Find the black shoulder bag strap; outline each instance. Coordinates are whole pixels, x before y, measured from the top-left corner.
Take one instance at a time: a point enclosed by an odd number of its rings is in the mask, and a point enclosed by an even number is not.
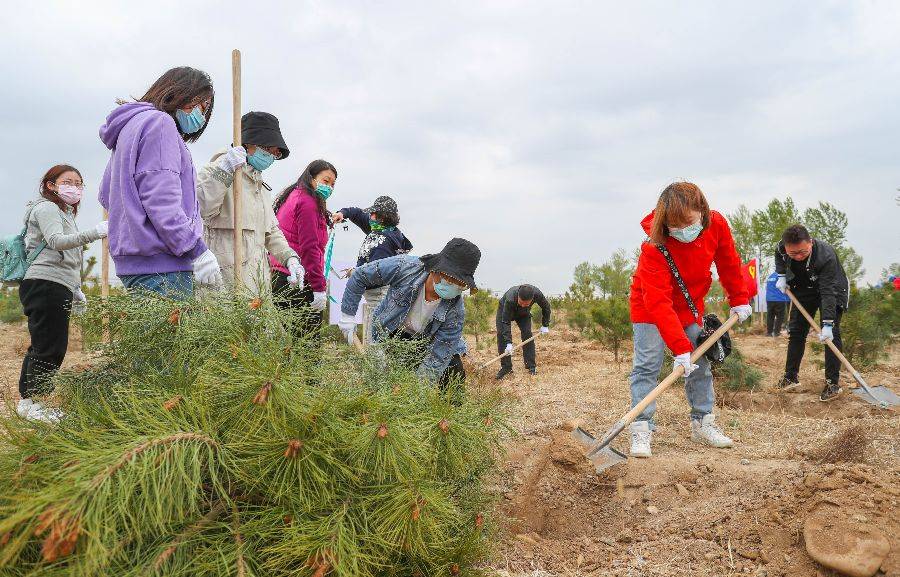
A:
[[[684,282],[671,255],[665,246],[661,244],[656,244],[656,246],[663,255],[667,262],[671,272],[677,283],[695,319],[700,326],[704,326],[698,310],[694,303]]]

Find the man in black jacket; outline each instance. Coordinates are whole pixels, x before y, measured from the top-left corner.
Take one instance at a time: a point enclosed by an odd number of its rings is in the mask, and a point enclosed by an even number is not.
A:
[[[807,229],[798,223],[785,229],[775,254],[775,266],[778,277],[776,287],[783,292],[788,287],[803,307],[813,316],[820,310],[821,328],[820,341],[832,340],[838,351],[842,349],[840,326],[841,315],[849,307],[849,281],[833,247],[823,241],[811,238]],[[779,385],[784,391],[799,386],[799,371],[810,326],[798,309],[793,307],[788,326],[789,340],[784,376]],[[825,347],[826,384],[820,396],[820,401],[829,401],[838,398],[842,392],[839,382],[840,361],[829,347]]]
[[[507,354],[501,360],[501,368],[496,376],[498,380],[512,372],[512,365],[511,354],[513,349],[511,324],[513,320],[519,325],[522,341],[526,340],[532,337],[531,320],[531,306],[536,303],[540,306],[542,313],[542,324],[540,334],[548,334],[551,314],[550,304],[540,290],[530,284],[523,284],[509,289],[499,301],[496,319],[498,354]],[[524,363],[532,375],[536,374],[536,357],[534,341],[524,344]]]

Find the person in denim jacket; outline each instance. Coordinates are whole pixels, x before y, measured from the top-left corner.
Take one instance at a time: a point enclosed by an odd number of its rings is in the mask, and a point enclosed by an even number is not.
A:
[[[475,244],[460,238],[451,239],[440,253],[421,256],[401,255],[377,260],[356,268],[348,281],[342,300],[340,328],[346,335],[355,330],[355,314],[365,290],[387,286],[389,291],[374,312],[373,333],[375,342],[389,338],[422,339],[428,343],[428,352],[416,371],[419,377],[444,388],[452,379],[465,379],[461,357],[467,350],[462,338],[465,314],[461,293],[468,288],[475,289],[474,273],[482,254]]]

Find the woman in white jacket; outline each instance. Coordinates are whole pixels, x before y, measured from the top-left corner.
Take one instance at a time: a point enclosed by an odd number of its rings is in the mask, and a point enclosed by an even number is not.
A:
[[[303,269],[297,254],[288,244],[275,219],[269,187],[263,180],[262,174],[274,161],[287,158],[289,151],[282,136],[277,118],[266,112],[249,112],[242,117],[242,146],[226,148],[216,153],[209,162],[199,170],[197,180],[197,193],[204,225],[204,241],[217,258],[225,284],[230,288],[234,285],[234,219],[233,182],[237,170],[242,174],[243,184],[241,201],[242,245],[242,260],[241,277],[245,288],[255,295],[259,295],[271,285],[270,268],[266,251],[291,272],[291,283],[296,284],[303,281]]]
[[[27,319],[31,342],[23,360],[19,383],[20,400],[17,407],[18,414],[24,418],[51,421],[59,419],[58,411],[47,408],[36,397],[48,394],[53,390],[49,381],[62,364],[67,350],[70,313],[73,305],[82,306],[87,302],[81,287],[81,271],[84,245],[106,236],[108,228],[106,220],[85,231],[79,231],[75,222],[83,190],[83,180],[79,171],[70,165],[58,165],[51,168],[40,181],[40,198],[28,204],[26,216],[26,250],[33,259],[20,284],[19,295]]]

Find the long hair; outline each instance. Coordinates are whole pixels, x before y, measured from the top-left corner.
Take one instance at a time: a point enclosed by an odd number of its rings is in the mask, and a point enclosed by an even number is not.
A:
[[[292,192],[298,189],[302,192],[311,196],[316,200],[318,208],[320,212],[330,228],[333,227],[326,205],[326,201],[318,194],[314,190],[312,183],[316,176],[322,172],[328,170],[332,171],[337,178],[337,170],[330,162],[320,159],[311,162],[300,175],[297,181],[284,189],[276,198],[273,204],[273,208],[276,215],[281,207],[286,201]]]
[[[54,166],[47,171],[40,181],[39,190],[40,195],[48,200],[55,203],[62,211],[66,210],[67,205],[55,191],[50,190],[47,186],[48,183],[56,184],[56,180],[63,174],[71,171],[77,173],[83,184],[83,178],[79,170],[70,165],[64,164],[60,164]],[[76,216],[77,214],[80,201],[74,205],[71,205]]]
[[[210,103],[205,113],[206,122],[200,130],[191,134],[184,134],[179,125],[178,129],[185,142],[195,142],[202,134],[209,123],[214,108],[214,90],[210,76],[205,72],[189,67],[177,67],[169,70],[159,77],[147,91],[138,101],[153,104],[157,109],[167,113],[174,118],[177,110],[189,105],[199,98],[204,99],[208,98]]]
[[[689,216],[692,211],[698,211],[701,215],[701,222],[704,229],[708,228],[710,220],[710,211],[708,203],[704,195],[698,186],[689,182],[680,181],[668,185],[661,194],[656,206],[649,236],[651,241],[656,244],[664,244],[669,234],[668,222],[686,225],[689,224]]]

